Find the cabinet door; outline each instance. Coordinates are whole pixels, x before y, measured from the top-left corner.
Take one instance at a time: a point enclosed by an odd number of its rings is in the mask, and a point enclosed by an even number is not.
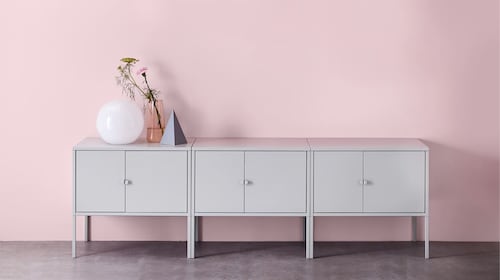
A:
[[[314,182],[314,212],[362,212],[362,206],[363,187],[360,183],[363,177],[362,171],[363,159],[363,152],[314,152]]]
[[[125,206],[124,171],[125,155],[123,151],[77,151],[76,156],[76,212],[124,212]]]
[[[188,177],[187,162],[187,151],[126,151],[126,177],[129,183],[126,187],[126,212],[187,212],[187,181]]]
[[[425,152],[364,152],[364,179],[369,182],[364,188],[364,212],[424,212],[425,182]]]
[[[245,177],[248,182],[245,189],[245,212],[306,212],[306,152],[245,152]]]
[[[244,185],[242,184],[244,167],[244,152],[222,151],[197,151],[195,155],[195,177],[194,181],[195,187],[195,212],[243,212]]]

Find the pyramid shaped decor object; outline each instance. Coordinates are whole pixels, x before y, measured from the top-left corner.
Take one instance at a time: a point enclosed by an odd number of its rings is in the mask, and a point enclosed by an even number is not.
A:
[[[168,121],[165,131],[163,135],[160,143],[166,145],[176,145],[187,144],[187,141],[179,122],[176,115],[174,110],[172,110],[172,112]]]

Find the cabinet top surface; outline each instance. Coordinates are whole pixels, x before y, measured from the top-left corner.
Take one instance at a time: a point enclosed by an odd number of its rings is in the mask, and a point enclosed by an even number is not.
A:
[[[173,146],[156,143],[148,143],[144,139],[140,139],[131,144],[121,145],[114,145],[106,143],[100,138],[94,138],[86,138],[73,147],[74,150],[189,150],[192,148],[194,150],[294,150],[305,151],[310,149],[314,151],[328,150],[335,151],[364,150],[399,150],[422,151],[428,151],[429,147],[420,140],[412,138],[188,138],[188,144]]]
[[[197,138],[193,146],[193,150],[305,150],[309,150],[309,146],[306,138]]]
[[[74,150],[189,150],[194,142],[194,138],[187,138],[188,143],[187,144],[172,146],[168,145],[164,145],[157,143],[149,143],[144,139],[139,139],[135,142],[131,144],[121,145],[115,145],[106,143],[102,139],[98,138],[86,138],[73,147]]]
[[[408,150],[427,151],[430,149],[421,140],[412,138],[308,138],[309,144],[312,150]]]

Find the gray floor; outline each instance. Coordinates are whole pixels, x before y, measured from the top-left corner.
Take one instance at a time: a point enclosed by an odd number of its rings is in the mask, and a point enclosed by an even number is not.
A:
[[[304,243],[233,243],[225,242],[211,243],[205,242],[197,245],[197,260],[185,260],[186,242],[78,242],[78,259],[71,259],[71,242],[0,242],[0,279],[121,279],[290,279],[428,279],[479,280],[499,279],[499,256],[498,243],[457,243],[431,242],[431,260],[423,260],[423,243],[399,242],[365,242],[315,243],[315,260],[304,260]]]

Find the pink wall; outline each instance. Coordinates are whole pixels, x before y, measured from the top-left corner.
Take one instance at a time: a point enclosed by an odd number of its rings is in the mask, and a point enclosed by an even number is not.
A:
[[[169,106],[174,106],[188,136],[373,137],[421,137],[431,146],[431,240],[498,240],[499,121],[498,78],[499,17],[497,1],[417,0],[342,1],[322,0],[190,0],[107,1],[19,0],[0,2],[1,99],[0,216],[0,240],[69,240],[71,231],[71,147],[83,137],[96,135],[95,120],[99,107],[110,100],[122,97],[114,81],[118,60],[124,56],[137,56],[151,71],[151,83],[162,91]],[[298,218],[206,218],[202,222],[204,240],[300,240],[302,232]],[[317,240],[408,240],[409,218],[321,218],[316,222]],[[181,218],[103,218],[93,220],[94,239],[153,239],[181,240],[185,238],[185,221]]]

